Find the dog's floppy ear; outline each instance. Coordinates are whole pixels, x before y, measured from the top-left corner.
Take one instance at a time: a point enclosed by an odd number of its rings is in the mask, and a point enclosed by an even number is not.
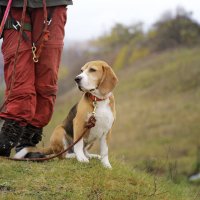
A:
[[[103,65],[103,75],[98,88],[102,95],[105,95],[112,91],[116,85],[118,81],[117,77],[112,69],[109,65]]]

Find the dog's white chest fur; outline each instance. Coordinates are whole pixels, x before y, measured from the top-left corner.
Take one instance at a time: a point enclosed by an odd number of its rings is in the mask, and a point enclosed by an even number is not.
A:
[[[108,133],[112,126],[113,125],[114,117],[109,104],[111,100],[107,99],[106,100],[97,102],[96,115],[95,114],[96,122],[95,127],[93,127],[90,131],[90,133],[87,139],[86,140],[87,143],[93,142],[93,141],[102,137],[103,135]],[[92,113],[88,114],[88,118],[92,115],[90,114]]]

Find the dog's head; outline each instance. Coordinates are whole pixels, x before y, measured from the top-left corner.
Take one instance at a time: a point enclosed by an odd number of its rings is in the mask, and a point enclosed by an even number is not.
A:
[[[80,90],[84,91],[85,92],[90,92],[94,94],[104,96],[111,92],[117,84],[118,80],[113,70],[112,69],[106,62],[102,61],[93,61],[86,63],[81,69],[81,73],[77,76],[76,76],[75,80]]]

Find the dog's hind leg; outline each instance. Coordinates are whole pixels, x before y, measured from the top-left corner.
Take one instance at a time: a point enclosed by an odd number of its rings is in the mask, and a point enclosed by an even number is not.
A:
[[[90,154],[89,152],[85,151],[85,154],[87,158],[91,159],[96,158],[100,160],[101,158],[101,156],[97,154]]]
[[[69,159],[72,158],[76,158],[76,154],[74,153],[67,153],[65,157],[65,158]]]
[[[84,153],[87,158],[92,159],[94,158],[101,159],[101,156],[97,154],[91,154],[87,151],[94,145],[92,144],[88,144],[90,145],[86,145],[86,147],[84,149]]]

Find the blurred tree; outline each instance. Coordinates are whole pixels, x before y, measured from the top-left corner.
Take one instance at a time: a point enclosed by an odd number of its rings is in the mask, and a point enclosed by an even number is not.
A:
[[[74,84],[74,77],[80,72],[80,68],[82,65],[90,60],[94,60],[98,59],[105,60],[116,69],[121,69],[145,58],[150,54],[156,51],[162,51],[171,48],[186,46],[194,46],[200,44],[200,26],[192,17],[192,13],[187,11],[181,7],[177,7],[175,14],[170,11],[166,11],[154,25],[151,29],[145,32],[143,30],[143,23],[138,23],[129,25],[125,25],[120,23],[115,24],[111,30],[94,40],[83,42],[74,43],[64,50],[62,62],[62,65],[68,67],[68,76],[64,79],[60,81],[60,93],[69,90]]]
[[[139,35],[143,34],[142,25],[142,23],[135,24],[128,26],[118,23],[111,29],[110,33],[104,35],[98,38],[97,40],[93,41],[93,44],[97,46],[100,50],[105,49],[121,48],[124,45],[130,42],[131,40]]]
[[[143,29],[143,24],[141,23],[134,24],[127,26],[129,25],[125,25],[118,23],[111,29],[110,33],[105,34],[90,43],[94,46],[95,46],[96,50],[96,55],[97,55],[103,59],[107,60],[110,64],[114,65],[115,67],[119,69],[122,65],[126,65],[128,60],[127,59],[132,53],[132,49],[134,49],[136,45],[137,46],[141,46],[140,44],[143,40],[144,36]]]
[[[175,17],[172,17],[172,15],[165,15],[156,23],[151,31],[152,32],[154,33],[152,38],[151,36],[150,40],[151,38],[151,44],[153,44],[153,48],[156,50],[163,50],[168,48],[172,48],[180,46],[190,46],[200,42],[200,26],[196,21],[192,19],[192,13],[186,11],[182,8],[178,6]]]

